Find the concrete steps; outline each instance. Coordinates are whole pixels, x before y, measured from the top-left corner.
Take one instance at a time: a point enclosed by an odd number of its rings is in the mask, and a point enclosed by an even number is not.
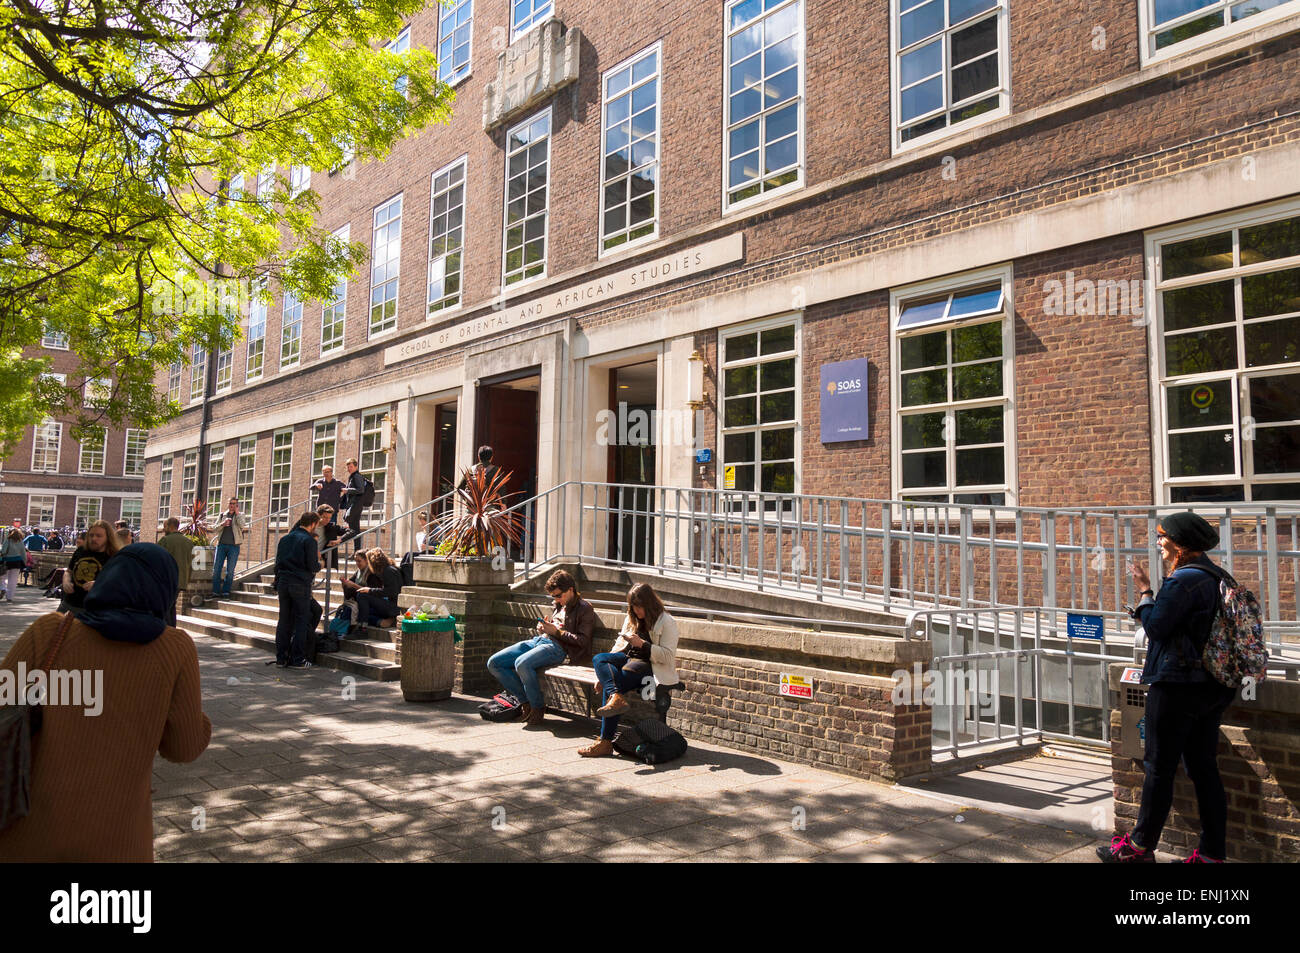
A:
[[[178,625],[193,635],[203,635],[275,653],[275,633],[279,612],[277,596],[266,584],[249,583],[246,589],[236,592],[229,598],[215,600],[190,609],[186,615],[178,617]],[[397,645],[393,640],[394,630],[367,626],[360,628],[352,637],[340,640],[339,651],[330,653],[317,652],[316,665],[376,681],[393,681],[400,678],[401,665],[397,662]],[[332,609],[341,603],[341,593],[335,593],[331,601]],[[323,590],[317,590],[316,598],[322,600]]]

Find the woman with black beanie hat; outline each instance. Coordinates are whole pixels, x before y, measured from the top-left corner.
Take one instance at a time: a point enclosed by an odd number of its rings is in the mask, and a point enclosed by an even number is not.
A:
[[[1202,666],[1202,655],[1221,602],[1219,586],[1222,571],[1204,555],[1220,541],[1218,531],[1194,513],[1180,512],[1162,518],[1157,528],[1158,545],[1168,572],[1158,596],[1153,593],[1145,567],[1135,561],[1131,566],[1133,578],[1144,594],[1133,615],[1141,622],[1148,639],[1148,652],[1140,681],[1149,686],[1146,703],[1145,777],[1138,817],[1132,832],[1116,836],[1110,845],[1096,848],[1104,862],[1154,862],[1156,848],[1172,804],[1178,765],[1182,760],[1195,789],[1202,831],[1199,845],[1184,863],[1222,863],[1226,854],[1227,800],[1216,759],[1221,719],[1235,692],[1219,682]]]

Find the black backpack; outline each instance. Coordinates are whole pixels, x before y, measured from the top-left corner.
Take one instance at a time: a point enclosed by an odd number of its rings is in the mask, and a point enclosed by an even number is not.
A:
[[[502,692],[494,696],[492,700],[478,706],[479,713],[483,719],[494,722],[505,722],[517,719],[521,712],[521,701],[511,693]]]
[[[649,718],[638,722],[635,727],[623,729],[614,741],[614,747],[621,753],[650,765],[666,763],[681,757],[686,753],[688,746],[686,739],[678,732],[657,719]]]
[[[413,572],[413,563],[414,553],[409,551],[402,556],[399,566],[403,582],[403,586],[412,586],[414,581]]]
[[[362,491],[359,498],[361,505],[365,507],[369,507],[374,503],[376,492],[373,482],[367,477],[363,477]]]

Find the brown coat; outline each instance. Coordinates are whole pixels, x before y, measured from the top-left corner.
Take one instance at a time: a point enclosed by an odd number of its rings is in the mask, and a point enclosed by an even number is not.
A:
[[[84,706],[45,705],[42,729],[33,742],[31,813],[0,834],[0,862],[58,861],[153,861],[152,769],[155,752],[174,762],[192,762],[208,747],[212,727],[201,707],[197,653],[190,637],[178,628],[167,628],[153,643],[137,644],[109,640],[79,621],[74,621],[51,667],[56,671],[87,670],[103,672],[99,715],[87,716]],[[63,617],[51,612],[32,623],[11,649],[0,668],[16,672],[20,661],[30,671],[39,668]]]

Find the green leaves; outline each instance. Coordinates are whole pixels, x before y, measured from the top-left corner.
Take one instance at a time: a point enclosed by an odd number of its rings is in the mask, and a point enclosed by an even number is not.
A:
[[[177,410],[152,392],[157,369],[188,357],[194,344],[213,348],[238,336],[241,316],[227,308],[176,309],[177,291],[196,281],[233,280],[245,290],[234,297],[246,303],[252,281],[267,275],[307,301],[324,298],[340,274],[354,275],[367,256],[365,245],[340,243],[315,224],[319,205],[311,189],[290,195],[290,168],[305,164],[318,182],[351,151],[358,162],[382,160],[400,138],[450,115],[451,90],[436,81],[436,62],[427,49],[399,55],[381,49],[427,0],[169,0],[101,0],[37,6],[32,0],[0,0],[0,260],[0,338],[11,351],[0,379],[0,444],[11,445],[43,415],[69,410],[91,420],[153,428]],[[18,357],[48,328],[65,333],[81,364],[58,399],[35,400],[34,365]],[[79,406],[84,379],[113,376],[113,397],[98,411]],[[258,174],[274,162],[274,188],[259,197]],[[229,182],[242,173],[243,194],[229,195]]]

